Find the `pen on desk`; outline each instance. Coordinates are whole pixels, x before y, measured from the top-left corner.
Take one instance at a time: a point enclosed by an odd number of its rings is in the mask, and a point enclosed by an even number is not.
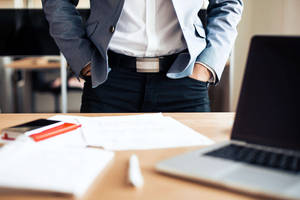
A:
[[[142,187],[144,183],[144,181],[139,164],[139,162],[138,157],[134,154],[130,157],[129,161],[128,178],[130,183],[135,187]]]

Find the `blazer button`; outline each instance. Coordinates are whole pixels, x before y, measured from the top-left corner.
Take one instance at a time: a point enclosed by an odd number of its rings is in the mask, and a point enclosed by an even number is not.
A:
[[[114,33],[115,29],[115,26],[111,26],[110,28],[110,32],[113,33]]]

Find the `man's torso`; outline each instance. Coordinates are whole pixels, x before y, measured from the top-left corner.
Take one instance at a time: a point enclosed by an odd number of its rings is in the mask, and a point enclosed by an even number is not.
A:
[[[154,57],[173,54],[181,51],[187,48],[186,43],[171,0],[159,0],[155,1],[151,0],[125,0],[124,6],[113,36],[109,44],[109,49],[120,54],[137,57]]]

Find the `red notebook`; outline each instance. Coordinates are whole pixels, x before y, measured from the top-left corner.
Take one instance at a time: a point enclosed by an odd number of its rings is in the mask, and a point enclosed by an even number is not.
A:
[[[65,133],[76,129],[80,127],[81,127],[81,125],[69,123],[65,123],[63,124],[58,126],[42,131],[42,132],[30,135],[29,137],[33,138],[33,140],[37,142],[51,137]]]

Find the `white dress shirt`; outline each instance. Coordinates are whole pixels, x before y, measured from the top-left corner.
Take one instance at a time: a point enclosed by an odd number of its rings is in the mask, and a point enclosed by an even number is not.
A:
[[[125,0],[123,9],[115,30],[115,31],[109,44],[109,49],[117,53],[137,57],[157,57],[177,53],[187,48],[185,40],[171,0]],[[213,76],[210,82],[214,82],[216,80],[214,71],[208,66],[204,65],[206,67],[212,72]]]
[[[171,0],[125,0],[124,6],[113,36],[109,45],[109,49],[115,52],[130,56],[141,57],[153,57],[173,54],[181,51],[187,48],[187,46],[173,7]]]

